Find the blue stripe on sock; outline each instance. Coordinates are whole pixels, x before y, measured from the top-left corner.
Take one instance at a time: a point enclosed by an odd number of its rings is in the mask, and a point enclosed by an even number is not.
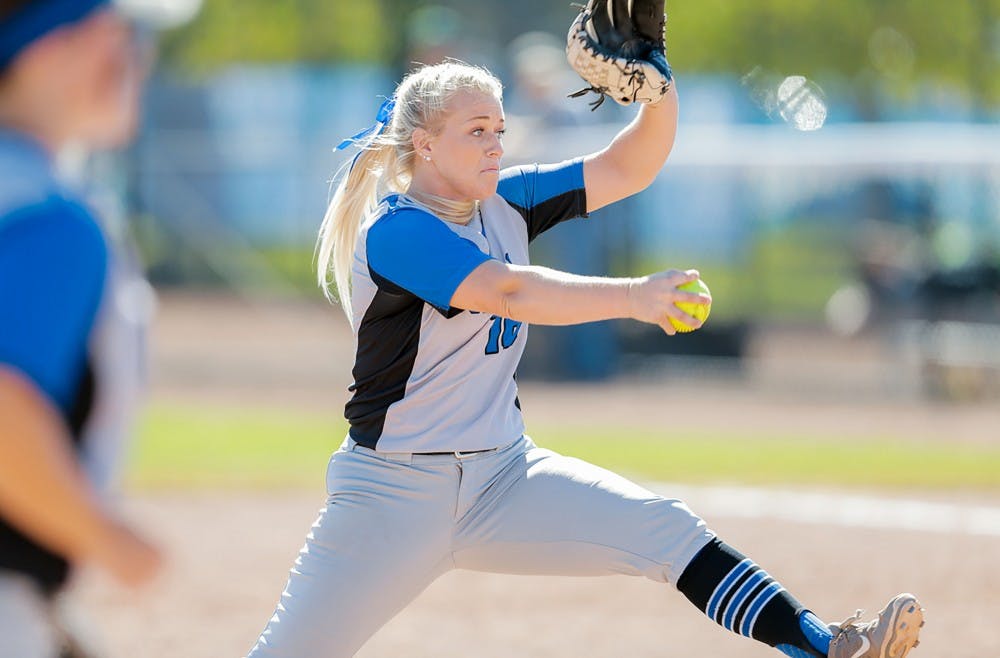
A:
[[[823,623],[817,616],[810,611],[806,610],[799,617],[799,623],[800,627],[810,644],[825,656],[829,653],[829,648],[833,635],[827,624]]]
[[[777,582],[773,582],[762,590],[750,605],[741,625],[740,634],[748,637],[752,637],[752,632],[757,618],[762,610],[767,604],[772,599],[783,590],[782,586]]]
[[[729,602],[724,616],[722,625],[730,631],[734,631],[733,622],[738,611],[745,602],[750,593],[766,578],[768,578],[768,574],[762,570],[758,570],[748,578],[735,594]]]
[[[748,557],[734,567],[724,579],[717,586],[709,600],[708,606],[705,611],[709,618],[715,619],[718,608],[722,601],[728,591],[743,573],[755,565]]]
[[[815,658],[814,655],[800,648],[790,645],[779,645],[774,647],[791,658]]]

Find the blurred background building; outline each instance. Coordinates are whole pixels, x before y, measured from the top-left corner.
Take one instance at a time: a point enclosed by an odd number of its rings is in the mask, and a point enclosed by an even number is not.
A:
[[[1000,395],[1000,0],[971,0],[949,3],[772,0],[750,3],[710,0],[668,5],[667,43],[682,99],[682,122],[675,150],[660,177],[648,190],[585,221],[560,226],[538,241],[534,261],[583,274],[639,275],[670,267],[698,267],[716,296],[712,318],[702,331],[669,340],[652,327],[617,321],[556,330],[533,327],[523,377],[603,381],[615,376],[757,378],[777,385],[851,388],[858,380],[879,393],[959,399]],[[489,67],[505,81],[509,125],[506,162],[554,161],[600,149],[635,112],[608,102],[596,111],[565,96],[582,86],[561,55],[565,31],[575,11],[564,0],[448,1],[207,0],[195,21],[167,35],[148,101],[143,137],[125,159],[123,186],[134,231],[155,286],[164,291],[211,289],[235,294],[321,301],[312,270],[313,241],[328,198],[331,177],[345,156],[331,150],[340,139],[370,124],[381,99],[410,66],[453,57]],[[821,345],[803,356],[803,344]]]

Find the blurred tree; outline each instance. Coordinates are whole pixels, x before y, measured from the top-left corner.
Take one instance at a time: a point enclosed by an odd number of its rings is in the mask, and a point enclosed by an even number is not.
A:
[[[379,2],[341,2],[325,0],[206,0],[197,19],[184,28],[165,36],[162,47],[162,57],[168,66],[202,74],[235,63],[301,62],[324,64],[347,61],[360,62],[386,62],[392,54],[392,47],[384,28],[387,22]]]
[[[800,74],[820,81],[833,75],[847,77],[856,88],[859,107],[868,118],[877,118],[877,101],[881,92],[903,97],[928,92],[928,87],[947,82],[979,108],[1000,104],[1000,0],[967,0],[956,2],[914,2],[907,0],[842,0],[832,3],[819,0],[758,0],[752,3],[727,0],[704,0],[698,3],[669,3],[668,44],[671,62],[679,72],[747,73],[756,66],[784,74]]]
[[[387,20],[382,24],[383,36],[388,44],[388,60],[398,68],[403,68],[408,53],[413,47],[409,42],[409,34],[407,28],[407,22],[409,18],[416,10],[420,6],[427,3],[418,0],[379,0],[383,13]]]
[[[804,75],[815,80],[846,79],[855,91],[862,115],[878,119],[880,99],[886,94],[905,99],[934,92],[961,96],[961,100],[981,110],[1000,105],[1000,0],[961,0],[954,2],[899,0],[784,0],[669,2],[668,47],[671,60],[680,73],[709,72],[742,76],[757,67],[783,75]],[[409,21],[415,12],[434,3],[460,12],[464,39],[497,49],[530,28],[563,35],[575,11],[566,0],[371,0],[349,2],[325,0],[207,0],[198,19],[166,39],[165,57],[170,64],[203,71],[238,62],[292,62],[328,63],[346,61],[389,63],[405,69],[413,44]]]

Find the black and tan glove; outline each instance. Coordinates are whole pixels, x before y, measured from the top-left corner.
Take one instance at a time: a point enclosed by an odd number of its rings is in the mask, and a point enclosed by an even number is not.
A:
[[[667,93],[672,83],[672,73],[665,55],[664,31],[666,19],[663,0],[589,0],[570,28],[567,38],[567,58],[570,65],[590,86],[571,95],[577,97],[592,91],[601,95],[592,105],[595,110],[608,95],[621,105],[635,103],[656,103]]]

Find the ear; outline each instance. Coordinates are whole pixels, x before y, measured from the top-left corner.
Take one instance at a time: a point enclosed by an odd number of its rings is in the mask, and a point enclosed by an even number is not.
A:
[[[417,157],[422,159],[431,155],[431,135],[426,129],[418,127],[414,131],[411,138],[412,144]]]

